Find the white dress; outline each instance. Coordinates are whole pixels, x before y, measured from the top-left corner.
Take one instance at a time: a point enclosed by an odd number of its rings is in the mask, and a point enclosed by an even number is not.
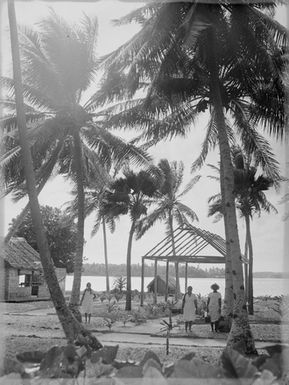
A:
[[[197,299],[195,295],[193,294],[189,295],[186,292],[184,300],[185,301],[184,304],[183,317],[185,322],[187,322],[194,321],[196,317],[196,311],[195,302]]]
[[[218,292],[211,292],[208,297],[210,298],[210,300],[208,308],[208,312],[210,316],[211,320],[211,322],[215,322],[219,320],[220,316],[219,308],[219,299],[221,299],[221,294]]]
[[[85,289],[82,302],[82,307],[81,305],[82,311],[83,313],[90,314],[92,313],[93,301],[95,294],[92,290],[88,291],[90,290]]]

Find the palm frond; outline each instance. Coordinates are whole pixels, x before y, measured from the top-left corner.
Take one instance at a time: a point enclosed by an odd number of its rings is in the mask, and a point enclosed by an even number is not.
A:
[[[171,162],[171,167],[174,177],[173,194],[175,197],[183,181],[184,171],[184,163],[181,161],[177,162]]]
[[[157,221],[159,221],[163,220],[166,216],[165,206],[161,205],[157,208],[151,213],[144,218],[138,221],[136,225],[136,239],[140,239]]]
[[[261,166],[267,176],[273,180],[276,188],[279,187],[281,178],[280,177],[279,163],[276,159],[273,152],[270,144],[262,135],[258,133],[254,126],[249,122],[248,114],[246,111],[246,106],[240,104],[236,104],[236,108],[234,112],[235,123],[239,134],[241,138],[244,148],[246,148],[246,153],[253,156],[255,160],[257,166]]]
[[[216,145],[218,140],[218,136],[215,118],[215,114],[213,111],[206,130],[206,135],[204,140],[202,144],[202,148],[201,152],[199,156],[193,163],[191,167],[191,171],[192,173],[196,171],[198,169],[202,167],[205,162],[207,156],[210,149],[213,149]]]
[[[53,171],[57,163],[59,155],[62,149],[63,145],[63,141],[59,140],[56,144],[54,148],[50,149],[49,156],[45,159],[43,161],[40,167],[35,171],[35,175],[37,192],[39,194],[42,190],[53,173]],[[23,198],[27,193],[26,184],[24,181],[20,185],[18,180],[17,184],[13,190],[13,200],[17,201]]]
[[[174,210],[176,210],[185,218],[187,218],[187,220],[194,221],[199,221],[198,217],[194,210],[193,210],[189,207],[180,202],[177,202],[176,206],[175,206]]]
[[[257,22],[258,24],[262,24],[263,28],[264,29],[271,33],[275,43],[279,46],[285,46],[287,43],[288,30],[274,18],[267,15],[266,13],[262,12],[256,8],[254,8],[253,7],[251,16],[254,18],[254,22]]]
[[[26,101],[34,107],[43,111],[50,112],[55,110],[55,105],[54,101],[50,100],[45,94],[38,89],[24,83],[23,84],[23,95]],[[0,84],[2,88],[8,92],[8,96],[14,98],[15,96],[15,91],[14,87],[15,85],[14,80],[7,77],[0,76]]]
[[[186,186],[182,192],[177,196],[178,200],[180,198],[189,192],[200,179],[201,177],[201,175],[198,175],[196,176],[190,180],[190,181]]]
[[[0,126],[3,131],[7,133],[17,128],[17,119],[16,115],[12,114],[10,114],[0,119]],[[39,122],[43,121],[46,116],[46,113],[26,113],[25,115],[26,119],[26,123],[29,125]]]
[[[213,195],[212,196],[208,198],[208,204],[209,204],[215,201],[221,201],[222,198],[220,193]]]
[[[84,14],[79,28],[70,25],[50,8],[50,13],[48,17],[39,22],[39,33],[26,28],[23,32],[21,51],[24,59],[23,74],[24,83],[35,89],[41,90],[49,99],[54,109],[60,109],[73,103],[78,103],[80,99],[82,91],[88,88],[95,75],[97,64],[95,56],[95,44],[97,33],[97,19],[90,19]]]
[[[14,158],[18,158],[21,152],[21,148],[19,145],[9,150],[2,155],[0,159],[0,164],[1,168],[9,167],[9,163],[10,164],[16,159]]]
[[[129,143],[128,143],[99,126],[91,123],[85,132],[86,137],[91,148],[96,149],[100,157],[105,161],[112,159],[116,163],[121,162],[127,158],[131,164],[135,164],[136,166],[145,165],[149,165],[151,161],[151,157],[144,151]]]
[[[220,166],[218,166],[211,164],[207,164],[208,168],[209,167],[218,174],[220,174]]]
[[[101,224],[102,218],[101,216],[97,216],[94,222],[93,228],[91,232],[91,237],[95,236],[99,230]]]
[[[223,216],[224,208],[223,210],[222,200],[220,199],[218,200],[217,198],[217,200],[209,205],[209,207],[208,216],[212,216],[217,214],[219,216]]]
[[[279,202],[279,204],[281,204],[289,202],[289,193],[286,193],[281,199]]]
[[[117,20],[113,20],[114,25],[119,26],[130,23],[134,22],[139,24],[143,24],[147,19],[151,17],[156,13],[160,6],[160,4],[155,4],[151,3],[143,6],[142,7],[132,11],[128,14],[122,17]]]

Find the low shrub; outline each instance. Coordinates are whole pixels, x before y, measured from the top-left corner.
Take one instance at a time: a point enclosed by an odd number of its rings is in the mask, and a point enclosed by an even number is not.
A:
[[[137,325],[139,325],[143,323],[147,322],[147,318],[143,310],[139,309],[131,311],[130,318],[129,316],[129,321],[135,323]]]
[[[169,308],[167,303],[165,302],[159,302],[161,303],[153,304],[148,304],[144,305],[144,308],[146,316],[149,319],[154,319],[159,318],[165,316],[169,314]]]

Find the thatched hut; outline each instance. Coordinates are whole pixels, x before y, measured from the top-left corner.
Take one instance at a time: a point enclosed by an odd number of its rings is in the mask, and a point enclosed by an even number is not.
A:
[[[12,302],[50,299],[50,294],[43,275],[43,270],[38,252],[31,247],[24,238],[17,237],[19,238],[13,238],[2,248],[2,256],[4,264],[0,279],[0,285],[1,299],[7,301],[14,301]],[[65,289],[65,282],[66,270],[62,268],[56,268],[56,273],[61,287],[64,292]]]
[[[156,276],[157,282],[157,294],[160,295],[165,295],[166,291],[166,278],[159,275]],[[170,277],[168,279],[168,294],[170,295],[175,294],[176,286],[176,281],[174,278]],[[154,293],[155,287],[155,277],[147,286],[148,292]]]

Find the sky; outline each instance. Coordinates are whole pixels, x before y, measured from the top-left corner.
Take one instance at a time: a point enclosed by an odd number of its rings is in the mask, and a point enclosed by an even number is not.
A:
[[[136,8],[141,3],[102,0],[97,2],[66,2],[16,1],[16,16],[19,24],[32,26],[48,14],[50,5],[59,14],[69,21],[77,23],[83,11],[90,16],[97,16],[99,24],[99,36],[97,50],[99,55],[106,54],[116,48],[130,38],[138,30],[135,25],[116,27],[112,26],[111,20],[115,19]],[[200,180],[188,194],[184,196],[183,202],[192,208],[197,214],[199,218],[199,223],[193,223],[198,227],[215,233],[224,237],[224,226],[222,221],[215,223],[213,219],[207,217],[208,207],[207,201],[209,197],[219,192],[219,186],[217,182],[209,178],[214,172],[206,165],[198,172],[192,175],[190,171],[191,165],[199,154],[207,121],[207,115],[202,115],[196,122],[186,138],[176,138],[170,141],[161,142],[150,151],[156,164],[160,159],[166,158],[170,161],[183,161],[185,166],[184,185],[196,174],[202,175]],[[279,202],[284,192],[284,188],[278,192],[271,190],[266,194],[268,199],[278,210],[278,214],[264,214],[260,217],[254,217],[251,228],[254,251],[254,271],[282,271],[284,267],[283,263],[284,249],[284,223],[282,219],[284,212],[284,205],[280,205]],[[130,222],[127,217],[122,217],[114,234],[107,233],[108,243],[109,263],[125,263],[127,244]],[[45,204],[60,208],[71,199],[70,192],[72,188],[71,184],[59,177],[55,177],[45,188],[39,197],[40,204]],[[85,221],[85,247],[84,251],[85,261],[91,263],[104,263],[103,240],[101,231],[91,239],[91,232],[94,220],[93,215]],[[141,257],[165,236],[164,224],[160,223],[139,240],[133,242],[132,257],[132,263],[141,263]],[[2,0],[1,16],[2,72],[11,76],[10,56],[11,58],[8,28],[7,7],[6,2]],[[8,196],[5,200],[4,223],[4,232],[6,232],[11,219],[18,215],[26,203],[25,199],[16,204]],[[285,174],[285,146],[270,139],[271,144],[280,163],[281,173]],[[240,218],[238,222],[241,250],[244,251],[244,243],[245,227],[244,220]],[[219,156],[216,150],[209,154],[206,163],[217,165]],[[279,22],[286,25],[286,13],[283,9],[278,10],[276,16]],[[122,131],[118,134],[126,140],[127,134]]]

